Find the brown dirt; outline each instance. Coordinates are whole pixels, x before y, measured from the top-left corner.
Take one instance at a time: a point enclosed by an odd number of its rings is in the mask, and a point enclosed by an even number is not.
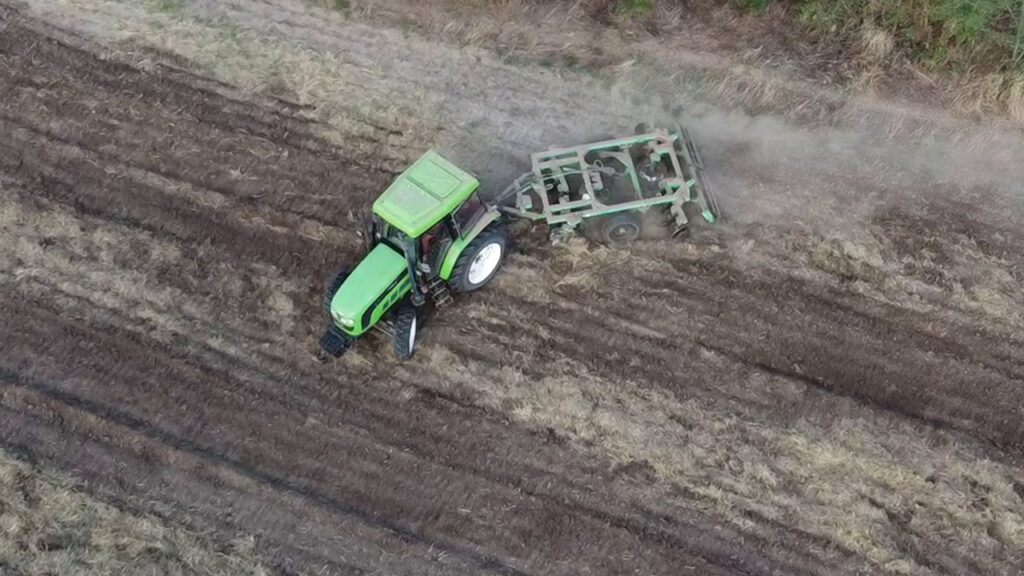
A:
[[[410,368],[394,364],[386,346],[371,339],[340,363],[317,362],[322,280],[360,249],[352,219],[395,173],[380,154],[390,130],[352,116],[350,138],[329,139],[300,106],[272,97],[237,99],[208,79],[165,65],[146,70],[115,58],[101,58],[86,42],[0,4],[0,261],[0,378],[0,439],[6,447],[73,472],[97,494],[127,509],[143,509],[225,540],[254,533],[261,556],[282,573],[351,574],[858,574],[862,573],[1011,574],[1020,561],[1022,499],[1003,489],[1024,481],[1024,364],[1018,320],[1003,308],[1021,302],[1011,272],[1020,272],[1019,233],[941,201],[869,215],[863,247],[754,222],[697,238],[685,248],[666,241],[638,247],[629,264],[617,253],[584,247],[569,256],[525,234],[505,277],[426,327],[420,358]],[[812,450],[859,437],[876,440],[884,457],[938,468],[922,485],[929,490],[974,490],[969,502],[910,502],[910,480],[877,478],[876,485],[833,484],[836,516],[870,516],[870,540],[813,521],[822,497],[809,492],[818,472],[841,474],[841,462],[814,462]],[[947,505],[980,512],[991,532],[974,542],[961,541],[968,528],[934,529]],[[689,467],[673,463],[644,426],[679,426],[678,446],[704,443]],[[596,418],[563,422],[548,412],[561,387],[579,391]],[[641,407],[636,441],[620,447],[614,440],[622,393]],[[986,477],[943,472],[937,453],[967,467],[984,459]],[[749,474],[764,479],[764,499],[729,481]],[[767,458],[763,468],[747,467],[775,454],[805,454],[799,466]],[[553,394],[534,405],[519,383]],[[737,447],[732,455],[716,452],[716,437]],[[779,235],[761,252],[748,247],[770,234]],[[678,406],[662,423],[657,407]]]

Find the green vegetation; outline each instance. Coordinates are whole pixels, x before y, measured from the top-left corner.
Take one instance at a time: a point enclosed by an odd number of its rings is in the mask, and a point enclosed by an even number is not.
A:
[[[800,11],[802,19],[818,29],[826,32],[853,31],[868,23],[888,32],[893,36],[897,49],[903,49],[911,59],[934,69],[947,67],[964,71],[978,64],[996,70],[1006,70],[1020,66],[1019,49],[1022,33],[1019,15],[1024,4],[1019,0],[945,0],[917,1],[891,0],[887,2],[873,2],[866,0],[810,0],[803,4]]]
[[[653,10],[654,4],[654,0],[618,0],[615,4],[614,11],[616,15],[626,18],[640,18],[646,16]]]
[[[773,4],[774,0],[735,0],[737,4],[744,8],[757,11],[763,10]]]
[[[908,63],[919,71],[938,73],[946,76],[945,86],[953,107],[960,111],[1005,114],[1024,123],[1024,0],[731,0],[742,8],[763,10],[773,4],[786,4],[801,22],[807,35],[833,47],[837,42],[846,49],[849,58],[861,75],[858,81],[869,81],[881,73]]]
[[[159,11],[169,13],[176,13],[181,11],[182,7],[181,0],[156,0],[155,6]]]
[[[796,6],[800,19],[814,31],[832,38],[862,39],[865,31],[886,33],[892,38],[894,50],[911,61],[931,70],[947,70],[957,72],[1003,72],[1024,71],[1024,0],[796,0],[791,2]],[[760,7],[771,4],[773,0],[738,0],[743,6]]]

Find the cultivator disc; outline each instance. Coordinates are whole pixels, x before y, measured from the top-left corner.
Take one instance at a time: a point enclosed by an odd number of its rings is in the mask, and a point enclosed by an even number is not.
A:
[[[715,223],[722,220],[722,212],[716,197],[709,184],[702,158],[694,141],[690,136],[688,131],[677,124],[676,127],[678,135],[679,150],[682,157],[683,169],[695,184],[691,188],[691,197],[688,203],[698,209],[696,214],[688,214],[684,216],[685,224],[681,224],[676,230],[675,236],[690,229],[689,220],[694,216],[699,216],[708,223]]]

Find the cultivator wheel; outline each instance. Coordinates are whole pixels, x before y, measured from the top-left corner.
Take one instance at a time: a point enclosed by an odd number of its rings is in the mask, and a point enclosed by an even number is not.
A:
[[[601,216],[590,222],[588,228],[597,241],[606,245],[619,246],[634,242],[640,237],[643,231],[643,216],[638,212],[630,211]]]

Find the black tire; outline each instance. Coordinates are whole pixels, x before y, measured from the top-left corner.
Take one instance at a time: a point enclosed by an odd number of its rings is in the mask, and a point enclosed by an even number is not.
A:
[[[417,308],[407,301],[400,305],[396,313],[395,325],[393,341],[393,347],[395,355],[401,360],[408,360],[413,356],[418,325]]]
[[[504,227],[496,223],[489,226],[468,244],[459,256],[449,281],[449,288],[456,293],[465,293],[477,290],[481,288],[491,281],[503,264],[507,247],[507,237]],[[470,277],[474,262],[486,248],[495,244],[500,247],[500,254],[495,265],[483,279],[476,279],[472,282]]]
[[[331,281],[328,286],[325,298],[325,305],[328,316],[330,316],[331,303],[335,295],[350,274],[350,270],[344,267]]]
[[[375,236],[377,231],[375,223],[371,217],[366,217],[363,221],[363,246],[365,254],[369,254],[375,246]]]
[[[618,212],[601,218],[597,223],[598,241],[610,245],[625,245],[639,239],[643,229],[643,220],[642,215],[636,212]]]

